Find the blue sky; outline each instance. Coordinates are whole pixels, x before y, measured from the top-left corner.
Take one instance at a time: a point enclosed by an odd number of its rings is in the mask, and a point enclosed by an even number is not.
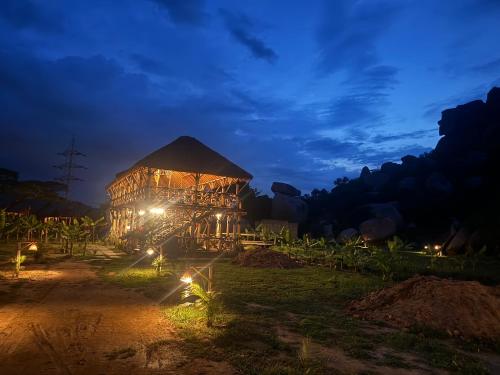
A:
[[[491,86],[500,84],[500,0],[409,1],[343,0],[317,1],[205,1],[201,0],[45,1],[5,0],[0,3],[0,166],[18,170],[23,178],[51,179],[58,174],[51,166],[60,162],[55,154],[65,148],[74,134],[79,149],[89,155],[82,162],[90,168],[79,175],[86,181],[75,184],[72,197],[95,205],[105,200],[104,187],[116,174],[142,157],[181,135],[193,135],[255,175],[253,186],[267,193],[272,181],[286,181],[307,192],[314,188],[332,188],[335,177],[356,176],[364,165],[374,168],[386,161],[398,161],[403,155],[428,152],[438,141],[437,123],[442,110],[473,99],[483,99]]]

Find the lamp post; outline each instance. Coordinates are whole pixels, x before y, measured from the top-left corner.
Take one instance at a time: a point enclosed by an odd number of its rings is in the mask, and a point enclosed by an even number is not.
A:
[[[27,249],[30,251],[37,251],[38,249],[37,243],[32,241],[27,241],[29,242],[18,242],[17,247],[15,262],[15,277],[18,278],[20,273],[21,266],[22,252],[23,249]]]

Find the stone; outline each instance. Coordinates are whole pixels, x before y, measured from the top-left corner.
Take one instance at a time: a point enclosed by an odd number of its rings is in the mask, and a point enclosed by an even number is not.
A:
[[[390,218],[398,227],[402,226],[404,220],[402,216],[396,206],[397,202],[390,202],[388,203],[381,203],[371,204],[367,205],[371,213],[374,218]]]
[[[360,232],[364,240],[369,241],[376,241],[383,240],[395,234],[397,229],[396,223],[390,218],[386,217],[382,218],[376,218],[370,219],[365,221],[360,224]]]
[[[405,190],[412,191],[416,190],[417,186],[417,179],[414,177],[405,177],[398,182],[398,188],[401,190]]]
[[[308,212],[308,207],[306,202],[297,196],[292,196],[276,192],[275,191],[275,195],[272,201],[272,218],[278,220],[285,220],[291,222],[300,223],[306,220]]]
[[[425,184],[428,190],[440,193],[444,193],[448,194],[453,192],[453,186],[451,182],[442,174],[438,172],[434,172],[429,176],[427,178]]]
[[[361,171],[360,176],[361,179],[363,179],[368,176],[372,174],[371,173],[370,169],[366,166],[364,166]]]
[[[455,108],[449,109],[442,111],[442,118],[438,121],[439,127],[439,135],[452,136],[462,136],[474,129],[475,125],[482,122],[485,112],[486,104],[480,100],[476,100],[465,104],[460,105]]]
[[[383,164],[382,163],[381,169],[380,167],[381,172],[386,173],[390,175],[392,175],[396,173],[401,169],[401,165],[393,162],[387,162]]]
[[[448,241],[443,250],[445,254],[450,255],[457,254],[464,251],[468,240],[470,235],[469,231],[464,228],[457,231],[449,241]]]
[[[356,238],[359,234],[358,230],[357,230],[354,228],[349,228],[342,230],[337,237],[337,242],[341,243],[345,243],[351,240]]]
[[[374,172],[362,179],[365,184],[369,186],[374,190],[378,191],[382,189],[382,187],[388,183],[390,179],[390,176],[386,173],[379,171],[375,172]]]
[[[293,197],[297,197],[301,195],[301,191],[289,184],[281,182],[273,182],[272,186],[271,188],[272,192],[290,196]]]

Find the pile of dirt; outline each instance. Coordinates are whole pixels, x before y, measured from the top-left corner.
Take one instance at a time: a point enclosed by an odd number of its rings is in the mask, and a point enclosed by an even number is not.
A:
[[[408,328],[416,326],[426,327],[439,331],[444,331],[451,335],[466,338],[481,338],[495,340],[500,340],[500,287],[489,287],[473,281],[456,281],[430,276],[416,276],[396,285],[374,292],[359,300],[352,302],[346,309],[356,317],[372,320],[385,321],[391,325],[402,328]]]
[[[249,267],[268,268],[279,268],[286,269],[302,267],[302,266],[282,253],[262,247],[250,250],[246,250],[238,255],[234,260],[233,263],[243,266]]]

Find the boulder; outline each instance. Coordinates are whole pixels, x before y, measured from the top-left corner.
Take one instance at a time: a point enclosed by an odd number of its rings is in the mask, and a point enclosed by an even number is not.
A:
[[[272,218],[278,220],[284,220],[296,223],[300,223],[306,220],[308,212],[308,208],[307,203],[297,196],[292,196],[276,192],[272,202]]]
[[[360,176],[361,179],[363,179],[368,176],[372,174],[371,173],[370,169],[366,166],[364,166],[361,171]]]
[[[366,176],[362,179],[365,184],[369,186],[373,190],[379,191],[380,190],[389,182],[390,178],[390,176],[386,173],[380,171],[376,171],[367,176]]]
[[[354,228],[348,228],[343,230],[342,230],[337,237],[337,242],[341,243],[345,243],[357,237],[359,234],[358,230],[357,230]]]
[[[360,232],[364,240],[369,241],[374,241],[383,240],[395,234],[397,229],[396,223],[390,218],[386,217],[382,218],[376,218],[370,219],[365,221],[360,224]]]
[[[393,162],[387,162],[381,165],[381,172],[386,173],[390,175],[394,175],[395,174],[401,169],[401,165]]]
[[[377,218],[389,218],[399,227],[403,225],[403,218],[396,206],[397,202],[389,202],[387,203],[381,203],[371,204],[367,205],[371,213],[372,217]]]
[[[293,197],[297,197],[301,195],[301,191],[290,185],[286,183],[280,182],[273,182],[271,189],[273,193],[278,193],[289,196]]]
[[[465,248],[470,235],[469,231],[464,228],[461,228],[448,240],[443,249],[444,253],[448,255],[452,255],[460,253],[465,251]]]
[[[442,118],[438,121],[439,127],[439,135],[460,137],[467,134],[473,134],[478,123],[482,123],[485,114],[486,104],[480,100],[476,100],[465,104],[460,105],[455,108],[449,109],[442,111]]]
[[[417,186],[417,179],[414,177],[405,177],[398,182],[398,188],[401,190],[413,191],[416,190]]]
[[[438,172],[435,172],[428,176],[425,183],[427,189],[434,192],[443,193],[449,194],[449,193],[453,192],[453,186],[451,182],[442,174]]]

